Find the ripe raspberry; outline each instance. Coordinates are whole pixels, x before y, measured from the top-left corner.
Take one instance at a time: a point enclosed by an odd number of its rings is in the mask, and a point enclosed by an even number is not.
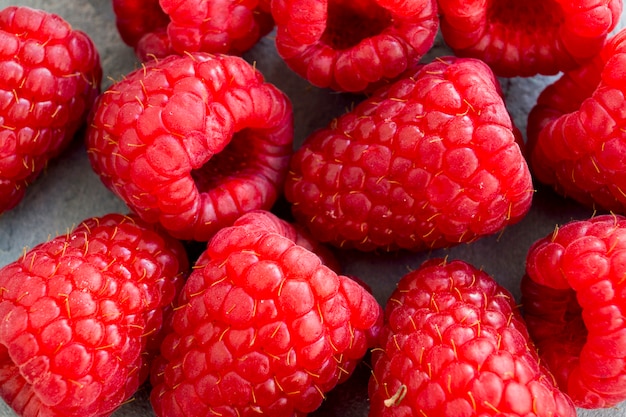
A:
[[[282,188],[292,150],[293,136],[293,114],[288,97],[271,84],[265,82],[260,73],[240,57],[196,53],[182,56],[173,55],[133,72],[102,94],[96,104],[87,133],[87,145],[91,164],[106,186],[115,192],[144,220],[151,223],[159,222],[173,235],[182,239],[206,240],[223,226],[229,225],[243,213],[256,209],[270,209]]]
[[[626,217],[615,215],[602,215],[586,220],[577,220],[555,229],[553,233],[535,242],[529,250],[526,263],[526,273],[522,281],[522,302],[529,331],[539,350],[541,358],[552,371],[561,389],[567,392],[577,406],[587,408],[610,407],[626,399],[626,302],[623,296],[626,289],[624,278],[626,271]]]
[[[180,290],[188,262],[183,248],[179,242],[160,234],[129,217],[113,214],[98,218],[87,219],[72,232],[36,246],[19,259],[0,270],[0,396],[23,417],[35,416],[84,417],[109,415],[135,392],[148,375],[150,361],[155,355],[162,339],[161,328],[173,300]]]
[[[239,55],[253,47],[259,40],[273,29],[274,24],[269,7],[269,0],[131,0],[113,0],[117,26],[123,40],[135,49],[137,55],[143,62],[155,58],[163,58],[173,53],[181,54],[192,52],[226,53]]]
[[[557,389],[549,372],[539,364],[536,351],[529,340],[525,325],[511,295],[484,272],[462,261],[447,262],[440,259],[431,259],[401,279],[385,310],[385,324],[381,333],[379,347],[372,350],[373,371],[369,386],[370,402],[370,417],[389,416],[427,416],[450,417],[492,416],[557,417],[576,416],[576,411],[568,397]]]
[[[173,317],[172,332],[167,335],[161,347],[161,357],[156,360],[151,375],[152,385],[151,401],[157,415],[170,417],[219,415],[227,417],[265,415],[274,417],[303,416],[319,407],[326,393],[349,376],[369,348],[383,313],[374,298],[362,287],[348,277],[337,274],[321,263],[310,238],[268,212],[253,212],[242,216],[234,225],[218,232],[200,257],[183,290]]]
[[[622,0],[592,0],[533,2],[497,1],[469,2],[464,0],[438,0],[441,19],[441,30],[444,41],[452,48],[456,55],[478,58],[489,64],[497,75],[506,77],[521,76],[532,76],[538,74],[555,74],[561,71],[573,69],[593,57],[601,48],[607,36],[619,21],[622,9]]]
[[[578,69],[567,72],[555,82],[542,91],[528,118],[528,152],[531,169],[538,181],[551,186],[559,193],[586,205],[619,213],[626,212],[626,171],[624,167],[626,148],[624,141],[626,134],[623,127],[626,122],[624,91],[626,79],[623,69],[626,64],[626,30],[622,30],[609,40],[601,52],[588,64]]]
[[[72,29],[68,22],[57,15],[25,7],[11,6],[0,11],[0,213],[15,207],[23,198],[27,186],[38,177],[50,159],[56,156],[69,144],[79,127],[84,123],[87,113],[100,90],[102,71],[96,46],[84,32]]]
[[[152,33],[159,32],[165,33],[166,28],[169,21],[168,15],[164,12],[159,3],[159,0],[112,0],[112,5],[115,16],[117,29],[123,41],[130,46],[136,47],[144,36]],[[159,52],[158,56],[162,56],[171,52],[168,45],[168,49]]]
[[[502,99],[497,81],[487,66],[478,60],[448,57],[424,65],[413,74],[379,91],[325,128],[311,134],[293,157],[285,188],[295,218],[309,229],[316,239],[346,248],[353,247],[363,250],[403,248],[417,250],[449,246],[494,233],[522,218],[530,207],[533,189],[529,171],[515,138],[514,127]]]
[[[439,25],[435,0],[396,1],[392,0],[326,0],[313,2],[306,0],[273,0],[270,6],[277,26],[276,43],[277,51],[291,69],[314,85],[341,91],[357,92],[371,89],[376,85],[398,78],[404,71],[413,69],[433,45]]]

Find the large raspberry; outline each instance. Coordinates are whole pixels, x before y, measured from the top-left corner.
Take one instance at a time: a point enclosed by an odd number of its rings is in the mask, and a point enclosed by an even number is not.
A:
[[[254,212],[242,216],[234,225],[218,232],[200,257],[182,292],[172,322],[173,332],[166,336],[151,376],[153,387],[151,401],[157,415],[165,417],[220,415],[226,417],[265,415],[275,417],[301,417],[318,408],[327,392],[350,375],[372,342],[382,317],[381,309],[371,294],[350,278],[337,274],[323,264],[316,252],[316,244],[289,224],[266,212]]]
[[[626,218],[618,215],[604,215],[585,220],[577,220],[557,228],[550,234],[534,243],[527,254],[526,273],[522,281],[522,303],[530,334],[537,346],[542,359],[554,374],[560,388],[568,394],[577,406],[588,408],[610,407],[626,399],[626,301],[624,297],[626,290]]]
[[[626,79],[623,69],[626,65],[626,30],[622,30],[609,40],[601,52],[588,64],[580,68],[566,73],[542,91],[528,118],[528,152],[531,169],[538,181],[550,185],[559,193],[576,200],[582,204],[621,213],[626,212],[626,132],[623,127],[626,123],[625,107]]]
[[[128,74],[123,80],[112,85],[97,101],[87,133],[87,144],[91,164],[106,186],[113,190],[143,219],[151,223],[159,222],[173,235],[183,239],[208,240],[212,234],[247,211],[270,208],[281,191],[292,151],[293,133],[293,118],[291,104],[287,96],[271,84],[265,82],[260,72],[240,57],[196,53],[182,56],[173,55]]]
[[[74,417],[107,416],[133,395],[141,383],[147,379],[150,361],[156,354],[162,338],[162,326],[181,287],[188,268],[186,253],[180,243],[127,216],[113,214],[102,217],[87,219],[71,232],[34,247],[19,259],[0,270],[0,396],[23,417]]]
[[[277,28],[276,43],[278,52],[290,68],[314,85],[320,87],[327,87],[340,91],[358,92],[397,78],[405,71],[413,69],[432,46],[439,27],[436,0],[395,1],[391,0],[275,0],[270,4]]]
[[[285,189],[297,221],[306,226],[317,239],[343,247],[355,247],[362,250],[403,248],[417,250],[449,246],[494,233],[522,218],[530,207],[533,189],[530,174],[515,137],[513,124],[502,99],[497,81],[487,66],[478,60],[449,57],[437,59],[392,85],[382,89],[325,128],[311,134],[293,157]]]
[[[155,58],[161,58],[174,53],[180,54],[192,52],[226,53],[239,55],[253,47],[259,40],[273,29],[274,25],[269,6],[269,0],[117,0],[113,0],[117,26],[123,40],[135,49],[138,57],[144,61]]]
[[[99,55],[94,43],[84,32],[72,29],[70,24],[57,15],[26,7],[10,6],[0,12],[0,213],[12,208],[22,200],[27,186],[38,177],[50,159],[58,155],[70,142],[79,128],[84,123],[88,112],[100,90],[102,72]]]
[[[532,0],[520,2],[515,0],[496,0],[478,1],[456,0],[438,0],[441,19],[441,31],[444,39],[457,55],[482,59],[500,76],[530,76],[538,74],[555,74],[560,71],[573,69],[593,57],[601,48],[607,36],[618,22],[622,9],[622,0],[578,0],[574,1],[552,0]]]
[[[460,417],[482,416],[533,417],[576,417],[576,411],[569,398],[556,387],[550,374],[539,362],[537,353],[529,339],[527,329],[510,293],[498,284],[486,273],[462,261],[447,262],[440,259],[432,259],[402,278],[387,304],[379,345],[372,353],[373,370],[369,388],[371,403],[369,417],[414,416]]]

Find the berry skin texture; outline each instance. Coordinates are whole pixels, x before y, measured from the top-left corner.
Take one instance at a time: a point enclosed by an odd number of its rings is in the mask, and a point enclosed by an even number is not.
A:
[[[222,53],[240,55],[253,47],[259,40],[273,29],[274,25],[269,6],[269,0],[113,0],[117,26],[123,40],[134,48],[139,59],[145,62],[157,58],[163,58],[171,54],[181,54],[192,52]]]
[[[372,90],[377,86],[395,80],[404,72],[413,69],[433,45],[439,27],[436,0],[399,1],[395,0],[325,0],[319,1],[297,0],[273,0],[271,4],[272,14],[276,23],[276,45],[278,53],[292,70],[315,86],[347,92],[358,92]]]
[[[85,121],[88,112],[100,90],[102,72],[99,55],[94,43],[84,32],[72,29],[68,22],[57,15],[26,7],[10,6],[0,11],[0,213],[13,208],[23,199],[27,186],[39,176],[50,159],[58,156],[70,142],[79,128]]]
[[[618,22],[622,11],[622,0],[565,1],[557,0],[547,2],[536,0],[525,2],[488,0],[490,1],[438,0],[442,38],[458,56],[478,58],[489,64],[497,75],[504,77],[544,75],[551,75],[577,67],[589,60],[601,49],[607,36]]]
[[[561,389],[571,397],[576,406],[586,408],[600,408],[611,407],[626,399],[626,326],[625,322],[626,304],[623,297],[626,287],[623,279],[626,268],[626,218],[619,215],[602,215],[586,220],[576,220],[555,229],[553,233],[535,242],[527,253],[526,272],[521,285],[524,315],[531,336],[536,344],[543,362],[553,373]]]
[[[201,255],[183,289],[172,319],[172,332],[166,336],[161,347],[161,355],[154,363],[151,375],[151,401],[157,417],[196,417],[214,415],[229,417],[264,415],[275,417],[303,417],[320,406],[326,392],[348,378],[373,342],[382,320],[382,309],[370,293],[350,278],[338,274],[323,264],[316,252],[319,245],[293,226],[268,212],[258,211],[244,215],[231,226],[218,232]]]
[[[294,154],[285,186],[285,195],[298,222],[308,228],[317,240],[345,248],[393,250],[397,249],[424,250],[451,246],[497,232],[522,218],[530,208],[533,187],[529,170],[516,139],[516,130],[503,102],[497,81],[487,66],[476,59],[443,57],[421,67],[411,75],[379,90],[352,110],[331,122],[327,127],[311,134]]]
[[[265,82],[261,73],[240,57],[196,53],[182,56],[173,55],[132,72],[101,95],[92,114],[86,140],[91,165],[106,186],[123,199],[132,210],[149,223],[161,223],[170,234],[181,239],[206,241],[220,228],[230,224],[243,213],[257,209],[270,209],[282,189],[292,151],[293,135],[293,114],[289,98],[274,86]]]
[[[181,244],[164,233],[159,233],[133,218],[117,214],[86,219],[73,231],[36,246],[14,262],[0,269],[0,396],[22,417],[54,416],[63,417],[109,416],[114,410],[131,397],[148,376],[150,361],[156,354],[162,338],[162,326],[174,300],[181,288],[188,269],[187,256]]]
[[[536,351],[529,339],[525,324],[509,292],[498,284],[487,274],[462,261],[447,262],[441,259],[431,259],[401,279],[385,308],[385,323],[381,332],[378,347],[372,350],[373,372],[369,382],[370,417],[412,416],[465,417],[505,416],[510,417],[576,417],[576,411],[568,397],[557,389],[550,374],[539,363]]]
[[[589,63],[577,69],[565,73],[541,92],[528,117],[528,137],[527,152],[531,169],[536,180],[553,188],[559,193],[590,207],[620,213],[626,212],[626,171],[625,167],[626,155],[626,133],[622,127],[626,121],[624,92],[626,88],[626,76],[623,71],[626,60],[626,30],[622,30],[609,40],[601,52]]]

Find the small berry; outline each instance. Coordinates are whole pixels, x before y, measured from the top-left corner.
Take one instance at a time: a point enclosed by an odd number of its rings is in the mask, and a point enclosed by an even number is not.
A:
[[[151,375],[152,386],[151,401],[157,416],[170,417],[220,415],[226,417],[261,415],[276,417],[303,416],[319,407],[326,393],[349,376],[370,346],[380,324],[381,309],[372,295],[352,279],[338,274],[323,264],[316,252],[317,244],[290,224],[267,212],[257,211],[244,215],[231,226],[220,230],[209,243],[206,251],[200,256],[182,292],[172,319],[172,331],[165,338]]]
[[[618,215],[602,215],[586,220],[576,220],[555,229],[553,233],[535,242],[529,250],[526,262],[526,272],[521,285],[524,315],[531,336],[538,348],[542,360],[553,373],[561,389],[571,397],[576,406],[584,408],[600,408],[611,407],[626,399],[626,302],[623,296],[626,289],[624,278],[626,271],[626,218]]]
[[[270,5],[276,24],[276,46],[279,54],[291,69],[317,87],[326,87],[339,91],[358,92],[371,89],[380,84],[387,83],[399,77],[403,72],[412,70],[432,47],[439,27],[436,0],[395,1],[391,0],[360,0],[356,1],[334,0],[313,1],[303,0],[273,0]]]
[[[265,82],[260,72],[240,57],[196,53],[182,56],[172,55],[162,60],[152,62],[126,76],[123,80],[112,85],[97,101],[87,133],[87,146],[92,167],[106,185],[125,201],[132,210],[149,223],[159,223],[174,236],[183,239],[205,241],[220,228],[230,224],[243,213],[257,209],[270,209],[282,188],[292,150],[293,134],[292,108],[288,97],[271,84]]]
[[[565,2],[558,1],[540,2],[494,1],[470,2],[464,0],[438,0],[441,19],[441,32],[444,40],[458,56],[479,58],[491,66],[498,76],[510,77],[517,76],[550,75],[577,67],[592,58],[602,47],[606,37],[617,26],[622,10],[622,0],[580,0]]]
[[[0,213],[15,207],[24,197],[27,186],[39,176],[49,161],[63,151],[83,124],[100,88],[102,73],[99,55],[95,45],[85,32],[71,29],[71,25],[59,16],[40,10],[19,6],[11,6],[0,11]]]
[[[526,327],[510,293],[484,272],[462,261],[449,262],[439,259],[431,259],[401,279],[385,308],[385,320],[378,345],[372,352],[372,374],[369,387],[370,401],[370,417],[389,417],[393,416],[484,417],[576,417],[576,411],[568,397],[556,388],[551,375],[540,365],[536,351],[529,339]]]
[[[117,26],[123,40],[135,49],[137,56],[143,61],[163,58],[171,54],[183,54],[193,52],[224,53],[239,55],[249,50],[275,27],[269,8],[269,0],[120,0],[113,0]]]
[[[112,214],[97,218],[87,219],[67,235],[58,236],[29,250],[19,259],[0,269],[0,397],[22,417],[60,416],[67,417],[108,416],[133,394],[148,377],[150,361],[156,354],[162,338],[161,329],[166,316],[171,313],[171,304],[181,287],[188,268],[186,253],[180,243],[130,217]]]
[[[626,146],[625,142],[626,134],[622,127],[626,121],[624,90],[626,86],[626,76],[623,69],[626,64],[626,30],[622,30],[609,40],[601,52],[589,63],[577,69],[565,73],[542,91],[528,117],[528,139],[527,152],[532,173],[538,181],[554,188],[558,193],[590,207],[621,213],[626,212]]]
[[[285,195],[298,222],[308,228],[316,239],[341,247],[365,250],[402,248],[413,250],[447,247],[498,232],[507,225],[519,221],[530,208],[533,188],[528,167],[516,140],[516,131],[501,96],[499,84],[488,67],[479,60],[447,57],[422,66],[411,75],[379,90],[352,110],[334,120],[326,127],[311,134],[293,156],[285,187]]]

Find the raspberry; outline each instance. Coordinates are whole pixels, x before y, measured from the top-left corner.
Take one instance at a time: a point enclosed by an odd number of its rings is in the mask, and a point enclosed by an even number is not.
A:
[[[70,24],[57,15],[26,7],[11,6],[0,11],[0,213],[15,207],[24,197],[27,186],[39,176],[49,160],[61,153],[84,122],[88,111],[100,90],[102,71],[98,52],[94,43],[84,32],[72,29]]]
[[[530,334],[538,347],[541,358],[552,371],[561,389],[568,393],[577,407],[590,408],[611,407],[626,399],[626,325],[626,303],[623,296],[626,288],[623,277],[626,271],[626,217],[618,215],[602,215],[590,219],[571,221],[533,244],[529,250],[526,262],[526,272],[521,285],[524,314]]]
[[[514,127],[502,99],[497,81],[484,63],[474,59],[448,57],[426,64],[412,74],[382,89],[325,127],[311,134],[293,156],[285,187],[285,195],[298,222],[307,226],[316,239],[342,247],[364,250],[401,248],[417,250],[450,246],[496,232],[522,218],[530,207],[533,189],[529,171],[515,138]]]
[[[143,62],[155,58],[162,58],[173,53],[182,54],[190,52],[228,53],[240,55],[253,47],[259,40],[273,29],[274,24],[269,7],[268,0],[142,0],[114,0],[114,8],[118,29],[124,41],[135,49],[137,55]]]
[[[593,57],[602,47],[605,39],[618,22],[622,11],[622,0],[617,0],[541,1],[522,2],[510,1],[495,1],[469,2],[462,0],[438,0],[442,38],[458,56],[478,58],[489,64],[497,75],[507,77],[543,74],[549,75],[575,68]]]
[[[106,185],[118,195],[144,220],[150,223],[160,222],[174,237],[203,241],[247,211],[271,208],[282,188],[292,150],[293,136],[293,113],[288,97],[271,84],[265,82],[260,72],[241,58],[233,56],[196,53],[183,56],[173,55],[128,74],[125,79],[112,85],[97,101],[87,133],[87,146],[92,167]]]
[[[569,398],[556,387],[550,374],[539,362],[536,350],[529,340],[526,327],[510,293],[484,272],[462,261],[447,262],[441,259],[431,259],[403,277],[388,302],[385,311],[385,320],[378,347],[372,350],[373,371],[369,387],[370,401],[370,417],[389,416],[428,416],[451,417],[493,416],[557,417],[576,416],[576,411]]]
[[[206,250],[200,257],[182,292],[172,320],[172,332],[166,336],[151,374],[152,389],[151,402],[157,415],[170,417],[219,415],[227,417],[265,415],[274,417],[303,416],[319,407],[326,393],[349,376],[372,342],[382,316],[381,308],[369,292],[348,277],[337,274],[320,262],[311,239],[288,223],[267,212],[258,211],[244,215],[231,226],[220,230],[209,243]]]
[[[112,0],[112,5],[115,16],[117,29],[123,41],[129,46],[136,47],[145,35],[157,32],[164,32],[170,19],[160,6],[159,0]],[[159,53],[158,56],[168,54],[170,50],[166,50]]]
[[[439,27],[436,0],[399,1],[385,0],[328,0],[311,2],[306,0],[274,0],[271,5],[277,29],[275,41],[278,53],[292,70],[316,86],[342,91],[357,92],[373,89],[377,85],[398,78],[404,71],[413,69],[432,46]]]
[[[626,148],[623,142],[626,136],[622,127],[626,120],[624,112],[624,91],[626,80],[623,69],[626,64],[626,30],[622,30],[609,40],[604,48],[592,61],[578,69],[567,72],[543,90],[528,117],[528,152],[531,169],[538,181],[554,188],[558,193],[574,199],[584,205],[620,213],[626,212],[626,172],[624,168],[624,156]]]
[[[0,269],[0,395],[21,417],[42,416],[84,417],[109,415],[133,394],[148,375],[150,359],[155,356],[162,338],[161,329],[172,302],[182,286],[188,263],[184,249],[180,243],[127,216],[112,214],[97,218],[89,218],[71,232],[36,246],[14,262]]]

